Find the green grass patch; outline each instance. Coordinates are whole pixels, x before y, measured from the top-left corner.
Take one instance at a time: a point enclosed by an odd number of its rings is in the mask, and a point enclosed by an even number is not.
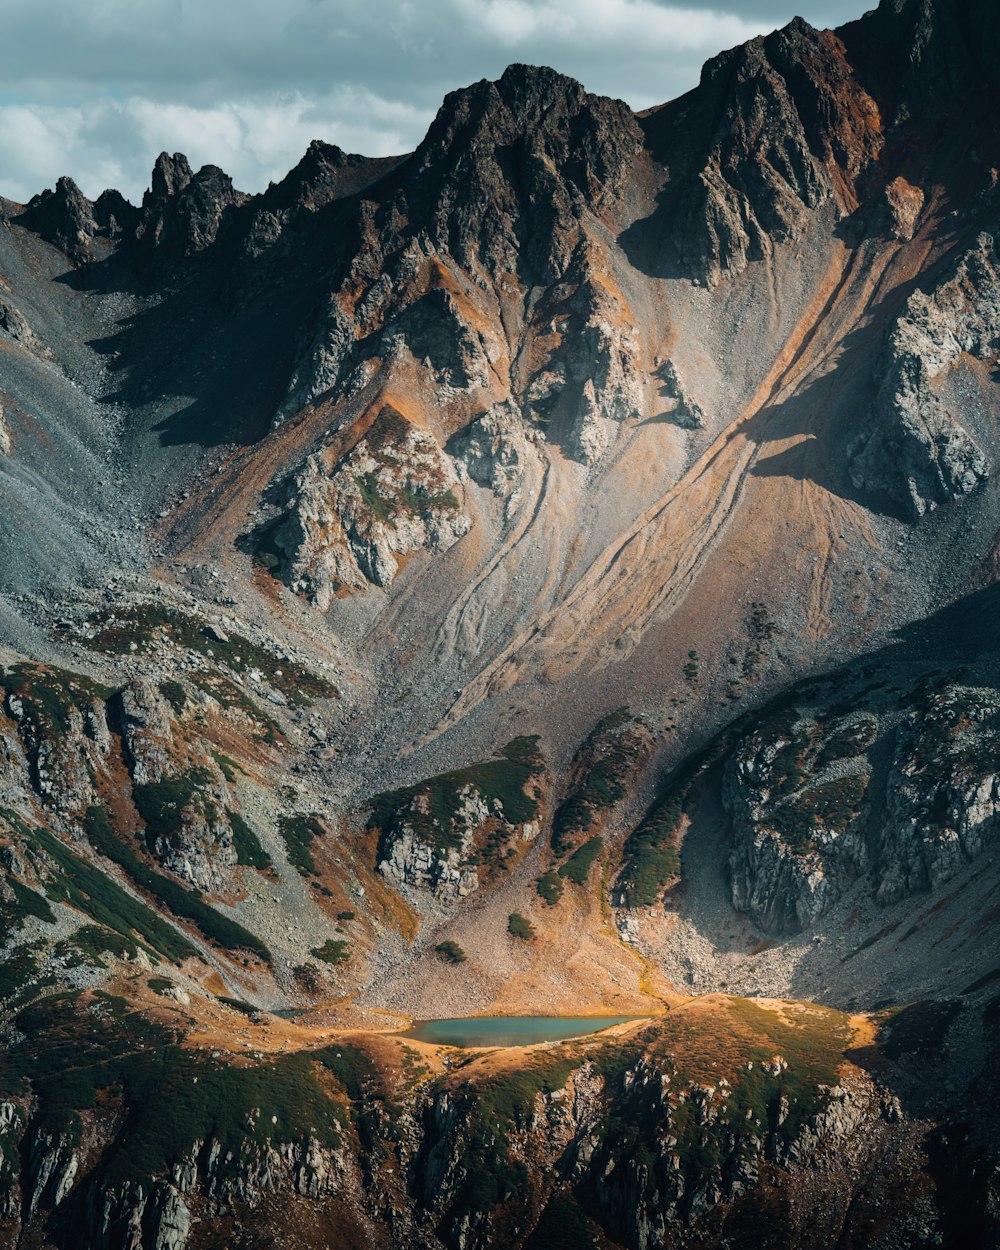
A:
[[[233,844],[236,851],[238,863],[262,871],[271,867],[272,862],[270,857],[264,849],[257,834],[248,824],[240,814],[228,809],[227,816],[233,835]]]
[[[643,820],[627,840],[623,849],[623,865],[618,884],[621,905],[631,908],[652,906],[658,902],[667,886],[680,872],[679,840],[681,823],[691,778],[690,771],[680,775],[649,811]]]
[[[564,887],[559,875],[555,871],[549,870],[536,880],[536,891],[546,904],[550,906],[556,905],[562,896]]]
[[[45,829],[38,828],[24,833],[52,863],[52,871],[46,888],[50,898],[67,903],[103,926],[129,939],[134,933],[150,950],[175,963],[197,953],[193,946],[146,905],[126,892],[97,867],[73,852]]]
[[[138,784],[133,787],[133,796],[138,811],[146,826],[146,843],[152,850],[158,838],[162,838],[172,845],[176,845],[176,839],[182,828],[184,811],[193,803],[201,788],[210,782],[210,776],[205,770],[193,769],[189,773],[148,784]]]
[[[83,676],[58,668],[26,663],[20,663],[5,669],[0,669],[0,689],[19,700],[23,709],[22,722],[35,740],[63,737],[70,731],[72,709],[82,713],[90,703],[106,701],[113,693],[112,689]]]
[[[279,818],[277,825],[278,831],[284,842],[290,862],[302,876],[318,876],[318,870],[312,856],[311,849],[312,842],[318,837],[322,837],[325,831],[318,815],[293,814]]]
[[[596,836],[589,839],[575,851],[568,861],[559,868],[558,875],[576,884],[582,885],[586,882],[591,869],[603,850],[603,840]]]
[[[86,964],[98,967],[106,967],[105,954],[125,961],[134,959],[138,952],[138,946],[135,939],[100,925],[83,925],[56,947],[56,953],[65,959],[70,967]]]
[[[15,896],[11,902],[0,902],[0,931],[7,938],[22,928],[26,919],[32,917],[48,924],[55,924],[56,917],[46,899],[36,891],[8,874],[7,883]]]
[[[621,707],[598,723],[576,753],[572,771],[580,777],[571,792],[556,810],[553,821],[552,844],[557,855],[566,854],[572,847],[575,835],[589,831],[600,814],[618,804],[625,795],[625,785],[629,775],[645,753],[646,740],[634,727],[636,723],[627,707]]]
[[[40,954],[42,943],[17,948],[0,961],[0,1001],[6,1011],[13,1011],[37,996],[41,990],[55,983],[52,975],[42,976],[40,972],[41,965]]]
[[[795,854],[804,854],[816,848],[816,837],[822,830],[837,834],[843,833],[859,813],[868,785],[868,774],[852,774],[805,790],[791,801],[771,808],[761,822],[766,827],[772,829]]]
[[[153,1177],[166,1174],[199,1143],[215,1142],[219,1148],[219,1180],[238,1179],[248,1159],[266,1145],[284,1143],[304,1146],[310,1135],[331,1149],[342,1142],[343,1112],[318,1081],[318,1060],[306,1052],[248,1066],[216,1061],[199,1051],[182,1049],[171,1032],[127,1010],[123,1000],[98,995],[87,1005],[72,995],[48,997],[21,1012],[16,1023],[24,1038],[0,1056],[0,1085],[7,1096],[31,1094],[36,1106],[33,1121],[40,1132],[65,1133],[73,1140],[79,1139],[82,1114],[110,1101],[123,1104],[122,1126],[101,1155],[101,1182],[113,1187],[129,1181],[148,1184]]]
[[[532,1126],[535,1100],[540,1092],[552,1092],[563,1087],[576,1064],[572,1058],[527,1062],[524,1068],[462,1087],[457,1096],[463,1109],[468,1115],[468,1128],[462,1156],[459,1187],[452,1206],[453,1218],[458,1219],[467,1212],[486,1213],[520,1195],[527,1199],[529,1180],[527,1169],[510,1152],[509,1142],[514,1130],[526,1131]]]
[[[237,781],[237,775],[243,771],[237,763],[229,757],[218,751],[212,749],[211,754],[217,765],[228,783],[232,784]]]
[[[259,740],[271,746],[282,737],[281,729],[275,720],[262,710],[246,694],[243,689],[220,673],[194,673],[190,679],[194,685],[212,697],[225,709],[238,712],[256,725],[260,731],[254,736]]]

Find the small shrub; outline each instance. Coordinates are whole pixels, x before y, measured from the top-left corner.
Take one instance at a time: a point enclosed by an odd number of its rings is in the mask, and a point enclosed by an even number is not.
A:
[[[508,931],[513,937],[527,941],[535,940],[537,935],[531,922],[520,913],[511,913],[508,919]]]
[[[299,964],[293,970],[293,978],[298,986],[307,994],[311,996],[318,996],[324,988],[322,979],[317,968],[310,964]]]
[[[350,957],[350,945],[346,940],[329,939],[322,946],[312,949],[310,953],[315,957],[330,965],[337,966],[348,961]]]
[[[446,940],[434,946],[436,953],[449,963],[457,965],[466,961],[466,955],[463,949],[455,942],[451,940]]]
[[[564,887],[562,881],[556,872],[549,870],[536,880],[536,891],[548,906],[553,906],[558,902],[562,895]]]

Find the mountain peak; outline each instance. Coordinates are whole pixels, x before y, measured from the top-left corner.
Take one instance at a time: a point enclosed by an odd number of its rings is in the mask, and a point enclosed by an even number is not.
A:
[[[163,200],[178,194],[192,181],[193,173],[187,158],[184,154],[176,153],[172,156],[163,150],[158,157],[153,168],[149,195],[152,200]]]

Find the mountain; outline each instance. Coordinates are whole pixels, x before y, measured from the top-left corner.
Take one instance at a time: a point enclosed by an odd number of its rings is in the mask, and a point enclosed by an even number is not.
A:
[[[835,32],[800,21],[714,58],[687,96],[639,114],[549,69],[520,65],[448,96],[416,152],[374,160],[316,141],[282,182],[247,196],[221,170],[162,153],[141,206],[110,190],[92,202],[67,178],[23,205],[0,200],[0,1025],[0,1245],[104,1250],[247,1250],[280,1245],[468,1250],[1000,1246],[1000,940],[1000,652],[996,629],[1000,559],[1000,133],[997,16],[984,0],[887,0]],[[558,1015],[606,1018],[609,1028],[528,1046],[439,1044],[413,1021]]]

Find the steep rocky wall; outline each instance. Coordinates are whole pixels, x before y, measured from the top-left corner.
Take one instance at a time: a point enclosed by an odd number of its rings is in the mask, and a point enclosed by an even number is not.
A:
[[[996,356],[1000,331],[1000,280],[992,235],[982,234],[975,248],[961,256],[950,275],[928,294],[918,290],[908,299],[904,312],[893,325],[876,375],[877,398],[868,418],[869,428],[860,432],[848,449],[852,479],[859,488],[886,495],[903,505],[914,519],[939,505],[968,494],[989,478],[990,462],[960,418],[948,410],[936,391],[939,380],[958,364],[963,354],[991,362]]]
[[[942,884],[995,842],[1000,825],[995,749],[999,709],[996,688],[940,683],[916,687],[901,708],[876,697],[874,709],[831,718],[821,709],[794,709],[770,718],[739,741],[726,765],[723,797],[734,827],[729,865],[732,903],[767,933],[788,934],[810,928],[860,877],[880,903],[891,903]]]

